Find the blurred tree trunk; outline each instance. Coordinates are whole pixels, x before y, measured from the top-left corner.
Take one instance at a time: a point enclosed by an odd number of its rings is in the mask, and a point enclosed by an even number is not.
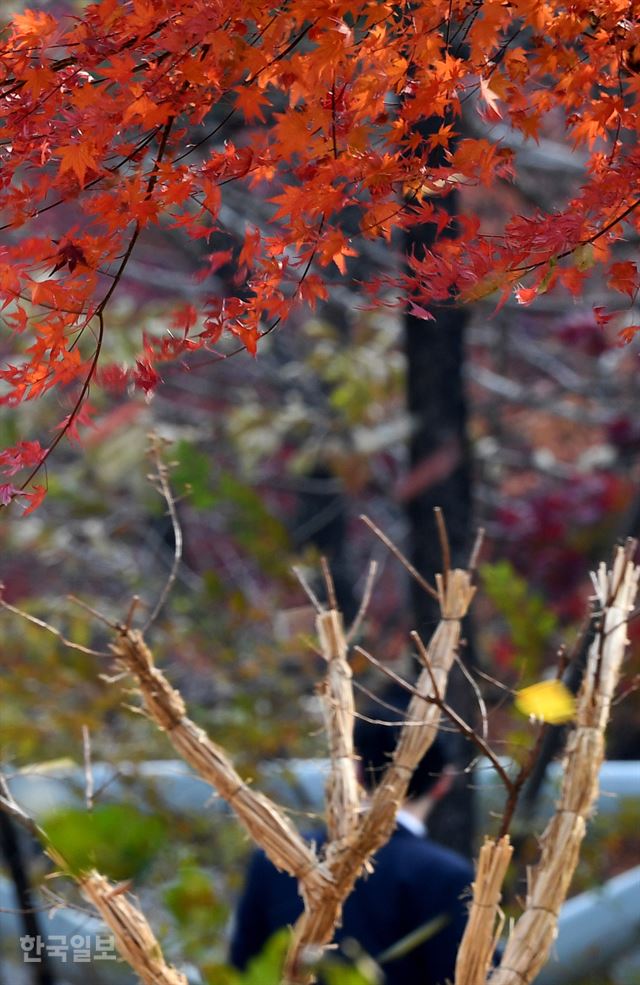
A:
[[[12,820],[4,811],[0,810],[0,851],[13,884],[24,936],[36,938],[41,937],[39,916],[35,908],[35,902],[31,892],[26,862],[18,833]],[[37,962],[30,965],[33,985],[55,985],[55,981],[45,949]]]
[[[442,507],[450,541],[453,567],[467,567],[474,537],[471,457],[467,429],[467,405],[463,376],[467,312],[458,307],[447,306],[434,309],[435,321],[424,321],[408,314],[404,317],[407,363],[407,401],[412,424],[409,453],[409,473],[400,490],[408,514],[412,564],[433,584],[435,572],[442,571],[442,557],[433,511],[436,506]],[[430,834],[443,843],[469,856],[473,854],[474,808],[470,777],[461,777],[440,812],[436,809],[429,822]],[[448,700],[470,725],[476,725],[477,711],[473,691],[457,666],[450,676]],[[426,641],[431,634],[438,620],[437,603],[412,582],[413,613],[416,627]],[[406,249],[419,253],[433,245],[433,226],[421,226],[410,231]],[[451,746],[456,766],[462,770],[473,757],[465,739],[456,734],[451,736]],[[466,623],[466,644],[460,655],[468,667],[475,661],[471,627]],[[450,212],[456,207],[452,196],[444,203]]]

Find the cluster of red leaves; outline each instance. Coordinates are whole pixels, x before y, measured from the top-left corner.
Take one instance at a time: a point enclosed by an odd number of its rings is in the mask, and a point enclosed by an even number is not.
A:
[[[0,374],[0,402],[11,406],[56,387],[77,387],[76,415],[97,379],[107,306],[116,291],[141,232],[158,224],[204,239],[220,229],[225,186],[234,181],[273,203],[272,224],[267,233],[248,228],[237,250],[211,253],[203,264],[203,279],[227,262],[236,266],[237,297],[212,297],[164,340],[144,344],[134,367],[104,369],[103,383],[138,386],[149,393],[162,377],[156,364],[197,348],[209,348],[230,331],[253,354],[260,338],[300,300],[312,305],[325,296],[333,267],[343,276],[359,248],[352,215],[357,214],[361,236],[390,238],[392,230],[429,222],[442,232],[449,219],[437,200],[460,183],[493,183],[512,174],[512,153],[484,139],[456,139],[456,120],[468,101],[489,125],[500,119],[534,140],[549,117],[562,114],[571,140],[591,152],[587,180],[577,196],[555,215],[513,216],[500,236],[484,236],[476,221],[463,220],[425,256],[415,256],[393,286],[427,316],[434,304],[514,291],[524,305],[557,283],[577,296],[593,267],[605,265],[610,288],[635,301],[640,278],[634,263],[611,261],[611,244],[637,225],[640,185],[639,114],[640,24],[628,0],[482,0],[286,0],[276,7],[256,0],[185,0],[99,0],[72,18],[31,10],[15,16],[0,38],[0,215],[9,239],[0,252],[0,300],[3,321],[16,336],[14,359]],[[52,234],[51,210],[62,202],[74,224],[62,240]],[[232,118],[245,127],[242,147],[225,138],[225,124]],[[10,461],[33,471],[32,459],[15,448]],[[342,220],[348,209],[350,234]]]

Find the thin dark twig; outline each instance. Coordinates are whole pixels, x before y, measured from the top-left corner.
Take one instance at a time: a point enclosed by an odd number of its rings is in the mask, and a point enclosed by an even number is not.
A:
[[[485,757],[489,759],[503,783],[508,792],[511,790],[513,782],[509,776],[506,770],[487,742],[472,729],[446,702],[441,702],[439,706],[444,714],[454,723],[462,734],[476,745]]]
[[[355,688],[379,705],[389,711],[401,716],[404,716],[406,709],[402,709],[382,698],[355,679],[353,682]],[[397,726],[398,722],[397,719],[394,724]],[[358,645],[354,649],[359,650]],[[398,683],[402,682],[401,678]]]
[[[474,692],[480,713],[480,718],[482,725],[482,737],[486,742],[488,739],[488,714],[486,705],[478,684],[462,659],[457,655],[453,658],[460,670]]]
[[[321,559],[321,565],[327,593],[327,597],[330,609],[337,610],[338,606],[334,582],[327,559],[323,556]]]
[[[508,789],[508,794],[503,812],[498,839],[504,836],[508,833],[518,802],[519,796],[526,781],[529,777],[541,753],[545,737],[548,731],[548,724],[543,722],[538,731],[535,743],[531,749],[528,757]]]
[[[94,378],[101,353],[104,336],[104,312],[123,276],[141,232],[140,222],[136,222],[132,236],[109,288],[93,313],[88,317],[82,330],[95,318],[99,321],[95,348],[88,371],[79,394],[70,413],[66,419],[63,426],[56,437],[47,448],[38,462],[21,485],[19,489],[24,490],[41,469],[61,441],[69,432],[84,405]],[[145,201],[151,197],[159,176],[159,168],[165,153],[174,120],[171,116],[164,126],[154,164],[147,185]]]
[[[627,698],[640,689],[640,674],[636,674],[629,683],[613,701],[612,700],[611,707],[616,707]]]
[[[124,626],[127,632],[131,629],[133,617],[137,608],[140,604],[140,597],[137,595],[133,595],[127,614],[125,621]]]
[[[442,698],[433,670],[427,648],[424,644],[418,632],[414,630],[410,634],[418,649],[422,662],[428,673],[433,689],[436,701],[441,702]]]
[[[354,650],[359,653],[386,676],[400,686],[409,692],[415,694],[420,694],[417,690],[403,678],[395,672],[384,665],[369,652],[359,645],[355,645]]]
[[[6,602],[4,599],[0,598],[0,606],[10,612],[41,628],[46,630],[58,638],[67,647],[71,649],[77,650],[91,656],[106,657],[111,655],[104,651],[100,651],[75,643],[64,636],[62,632],[52,625]]]
[[[331,133],[333,157],[336,161],[338,157],[337,137],[336,132],[336,103],[335,88],[336,82],[334,70],[333,81],[331,91],[331,114],[332,118],[331,125]]]
[[[172,164],[176,164],[191,154],[210,139],[232,118],[236,111],[234,106],[227,114],[217,125],[202,138],[196,142],[190,145],[186,151],[180,155],[174,158]]]
[[[111,629],[116,631],[120,628],[118,623],[110,619],[87,603],[72,594],[67,595],[68,600],[91,614],[95,618]]]
[[[384,544],[414,579],[430,596],[439,601],[439,596],[436,590],[416,569],[393,542],[387,537],[367,515],[361,514],[360,518]]]
[[[422,722],[399,718],[394,720],[375,719],[356,711],[355,717],[373,724],[378,724],[393,728],[397,728],[401,724],[411,727],[421,726]],[[385,701],[369,689],[354,679],[353,684],[355,689],[364,694],[378,704],[385,708],[402,716],[406,713],[406,709],[397,708],[393,705]],[[457,729],[447,725],[441,724],[440,731],[449,733],[456,732],[457,735]]]
[[[445,590],[447,585],[448,574],[451,569],[451,553],[448,535],[442,509],[436,506],[434,512],[438,533],[442,555],[443,575],[443,582]]]
[[[448,12],[446,19],[445,44],[447,50],[449,46],[452,12],[453,0],[449,0]]]
[[[575,245],[554,255],[553,258],[556,262],[569,256],[576,252],[580,247],[594,243],[611,229],[628,217],[640,204],[640,198],[636,198],[631,204],[615,217],[590,236],[577,242]],[[506,268],[508,273],[529,273],[549,262],[550,258],[519,266]]]
[[[489,683],[502,690],[513,697],[516,693],[516,689],[509,687],[491,675],[483,671],[479,668],[475,668],[475,672]]]
[[[32,470],[19,488],[23,491],[31,481],[44,466],[48,459],[61,441],[68,433],[83,406],[90,389],[91,383],[94,377],[101,352],[104,334],[103,310],[96,310],[94,317],[98,318],[99,327],[95,350],[86,376],[79,395],[75,402],[71,412],[67,417],[61,430],[45,451],[38,463]]]
[[[508,792],[512,790],[513,783],[503,765],[491,748],[446,702],[434,696],[424,695],[416,688],[411,685],[393,671],[386,667],[371,654],[359,646],[354,648],[383,673],[410,693],[420,698],[428,703],[436,705],[449,720],[456,726],[457,730],[472,742],[492,764]]]

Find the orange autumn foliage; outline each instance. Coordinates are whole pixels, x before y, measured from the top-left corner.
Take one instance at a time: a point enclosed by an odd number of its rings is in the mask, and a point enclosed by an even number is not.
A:
[[[202,283],[219,263],[236,265],[236,295],[206,297],[180,333],[170,328],[165,340],[140,339],[140,351],[119,382],[151,391],[161,380],[160,362],[213,346],[229,332],[254,354],[261,337],[299,305],[323,300],[338,272],[345,277],[362,241],[427,223],[440,235],[432,251],[409,257],[408,268],[361,285],[362,292],[395,294],[427,313],[439,303],[513,293],[525,305],[553,285],[575,294],[597,270],[628,307],[638,293],[636,266],[613,261],[611,245],[639,227],[640,169],[638,94],[640,90],[640,22],[637,4],[623,0],[510,0],[416,0],[390,3],[370,0],[287,0],[275,7],[260,0],[182,0],[101,0],[70,16],[27,10],[13,17],[0,36],[0,158],[0,216],[6,239],[0,250],[0,301],[3,323],[15,336],[15,358],[1,370],[0,402],[10,407],[63,385],[78,387],[69,427],[101,379],[101,351],[110,307],[142,232],[155,226],[205,239],[225,229],[221,215],[229,183],[261,198],[272,212],[261,230],[234,231],[235,249],[202,255]],[[534,141],[550,119],[562,118],[569,140],[589,154],[586,180],[572,200],[554,214],[513,215],[499,234],[485,235],[469,220],[451,227],[438,201],[459,185],[494,184],[513,175],[513,154],[485,137],[458,139],[463,106],[480,115],[487,133],[498,121]],[[28,491],[29,483],[66,428],[61,429],[39,455],[20,460],[20,445],[7,451],[12,470],[28,473],[21,486],[4,486],[3,501],[42,494]],[[49,226],[52,208],[72,211],[74,225],[64,241],[55,241]],[[233,120],[236,139],[229,139],[224,127]]]

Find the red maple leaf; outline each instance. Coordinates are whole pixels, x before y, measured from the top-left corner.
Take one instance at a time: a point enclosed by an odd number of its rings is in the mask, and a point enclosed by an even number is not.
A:
[[[133,379],[137,387],[144,390],[145,394],[150,395],[162,381],[161,377],[149,361],[150,360],[136,359],[136,368],[133,373]]]

